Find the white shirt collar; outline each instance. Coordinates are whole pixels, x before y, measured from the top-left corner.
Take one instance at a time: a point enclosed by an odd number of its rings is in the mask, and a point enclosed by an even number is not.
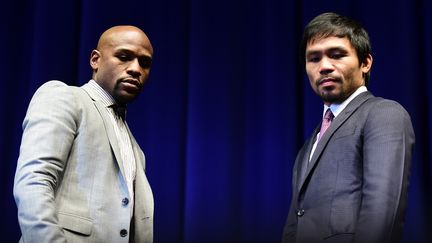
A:
[[[349,96],[346,100],[339,104],[336,104],[336,103],[329,105],[331,106],[324,105],[323,115],[322,115],[324,118],[324,115],[327,109],[330,108],[335,118],[339,115],[350,102],[356,97],[360,94],[367,91],[367,90],[366,86],[360,86],[354,93]]]
[[[88,83],[91,90],[96,94],[99,99],[98,100],[102,102],[106,107],[108,107],[116,103],[113,97],[98,84],[95,80],[91,79]]]

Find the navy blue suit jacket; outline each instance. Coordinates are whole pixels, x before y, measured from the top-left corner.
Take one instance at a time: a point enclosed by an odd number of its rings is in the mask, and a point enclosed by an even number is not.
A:
[[[293,192],[291,204],[283,235],[283,241],[300,243],[311,242],[352,242],[371,243],[396,242],[400,239],[401,235],[407,198],[407,188],[413,147],[415,138],[410,118],[405,109],[396,102],[373,96],[370,92],[364,92],[354,98],[340,114],[336,117],[319,142],[310,161],[309,156],[320,125],[298,153],[293,172]]]

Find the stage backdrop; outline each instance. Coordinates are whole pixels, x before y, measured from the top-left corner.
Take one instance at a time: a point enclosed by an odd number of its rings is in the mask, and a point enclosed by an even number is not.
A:
[[[49,80],[58,79],[72,85],[82,85],[90,79],[89,56],[103,30],[113,25],[126,24],[137,25],[146,31],[154,46],[154,64],[149,81],[142,95],[129,107],[127,120],[147,157],[147,173],[155,195],[155,242],[279,242],[287,213],[291,196],[291,171],[297,151],[320,120],[322,104],[310,88],[302,67],[298,62],[298,47],[302,29],[309,20],[322,12],[333,11],[353,17],[363,23],[371,36],[374,60],[369,88],[375,95],[397,100],[411,113],[416,135],[416,142],[409,194],[404,242],[432,242],[430,236],[432,212],[432,143],[432,2],[427,0],[357,1],[335,0],[307,0],[303,1],[275,0],[166,0],[150,1],[76,0],[50,1],[2,0],[0,49],[2,54],[0,60],[1,85],[0,154],[0,205],[3,211],[0,220],[1,239],[5,242],[17,242],[20,236],[16,208],[12,193],[13,181],[22,133],[21,126],[31,96],[40,85]]]

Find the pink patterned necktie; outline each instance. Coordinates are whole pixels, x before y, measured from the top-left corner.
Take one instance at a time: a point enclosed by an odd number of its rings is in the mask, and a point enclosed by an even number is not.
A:
[[[334,116],[329,107],[325,113],[321,126],[320,133],[318,140],[320,140],[324,134],[327,129],[330,125],[334,117]]]

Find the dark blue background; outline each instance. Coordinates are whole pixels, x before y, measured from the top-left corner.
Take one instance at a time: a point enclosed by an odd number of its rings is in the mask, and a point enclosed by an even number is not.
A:
[[[102,32],[113,25],[132,24],[141,27],[149,36],[154,47],[154,64],[149,81],[141,97],[129,106],[128,122],[147,156],[147,173],[155,195],[155,242],[279,242],[291,197],[291,171],[297,151],[318,123],[322,112],[322,103],[313,93],[298,61],[298,49],[301,32],[306,23],[319,13],[333,11],[353,17],[363,23],[371,37],[374,61],[369,89],[376,95],[398,100],[411,114],[417,138],[412,171],[404,242],[428,242],[428,234],[432,227],[432,171],[431,154],[432,102],[432,2],[426,0],[358,1],[336,0],[311,0],[299,1],[277,0],[223,0],[213,1],[195,0],[119,1],[103,0],[85,1],[81,0],[45,1],[6,0],[2,2],[0,48],[1,100],[0,139],[0,204],[3,211],[0,221],[1,238],[7,242],[16,242],[20,235],[12,189],[21,136],[21,125],[29,100],[38,86],[51,79],[58,79],[71,84],[80,85],[88,81],[91,75],[89,56]]]

